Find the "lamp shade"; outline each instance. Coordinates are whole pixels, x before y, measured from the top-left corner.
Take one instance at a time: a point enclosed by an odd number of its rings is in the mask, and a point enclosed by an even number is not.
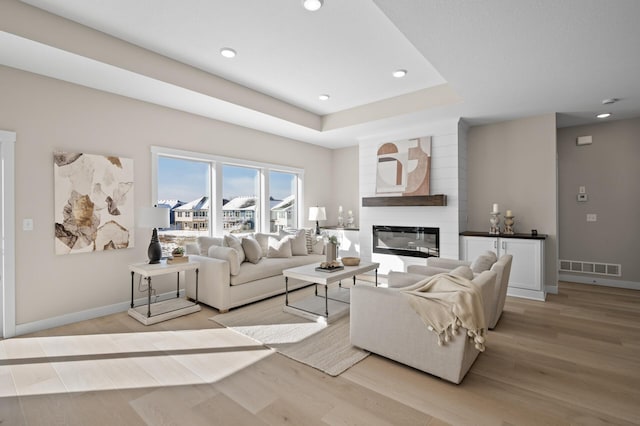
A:
[[[159,207],[144,207],[139,210],[138,219],[138,226],[142,228],[168,228],[170,225],[169,208]]]
[[[309,220],[316,221],[322,220],[326,220],[326,212],[325,207],[319,207],[315,206],[317,207],[310,207],[309,210]]]

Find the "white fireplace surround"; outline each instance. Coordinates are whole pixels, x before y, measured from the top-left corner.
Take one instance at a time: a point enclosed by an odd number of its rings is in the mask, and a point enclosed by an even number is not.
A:
[[[413,129],[409,129],[401,134],[364,139],[359,142],[359,197],[376,197],[376,173],[377,149],[383,143],[415,138],[425,136],[432,136],[430,192],[434,194],[445,194],[447,198],[447,206],[401,206],[379,207],[360,207],[360,256],[365,261],[380,262],[379,272],[386,275],[390,270],[405,271],[408,265],[425,264],[426,260],[422,258],[373,253],[372,240],[372,226],[382,224],[393,226],[416,226],[440,228],[440,257],[459,259],[459,232],[466,230],[466,126],[461,122],[446,122]]]

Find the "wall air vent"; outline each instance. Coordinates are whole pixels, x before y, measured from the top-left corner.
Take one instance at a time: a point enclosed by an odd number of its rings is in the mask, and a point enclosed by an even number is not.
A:
[[[580,273],[612,276],[621,277],[621,264],[613,264],[596,262],[592,262],[568,260],[560,260],[560,272],[576,272]]]

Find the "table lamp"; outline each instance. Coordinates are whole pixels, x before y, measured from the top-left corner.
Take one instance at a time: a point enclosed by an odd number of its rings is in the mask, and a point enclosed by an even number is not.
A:
[[[168,228],[170,225],[169,213],[170,209],[161,207],[143,207],[139,212],[138,226],[142,228],[153,228],[152,236],[148,250],[149,264],[155,264],[159,263],[162,256],[162,250],[158,238],[157,228]]]
[[[315,232],[318,236],[320,234],[319,221],[322,220],[326,220],[326,214],[325,207],[321,207],[315,206],[317,207],[310,207],[309,210],[309,220],[311,221],[315,221],[316,223],[316,228]]]

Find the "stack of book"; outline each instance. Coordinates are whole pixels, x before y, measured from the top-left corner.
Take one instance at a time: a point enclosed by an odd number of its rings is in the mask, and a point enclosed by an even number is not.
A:
[[[175,256],[167,258],[167,264],[184,263],[188,262],[189,260],[189,256],[184,255],[182,256]]]

